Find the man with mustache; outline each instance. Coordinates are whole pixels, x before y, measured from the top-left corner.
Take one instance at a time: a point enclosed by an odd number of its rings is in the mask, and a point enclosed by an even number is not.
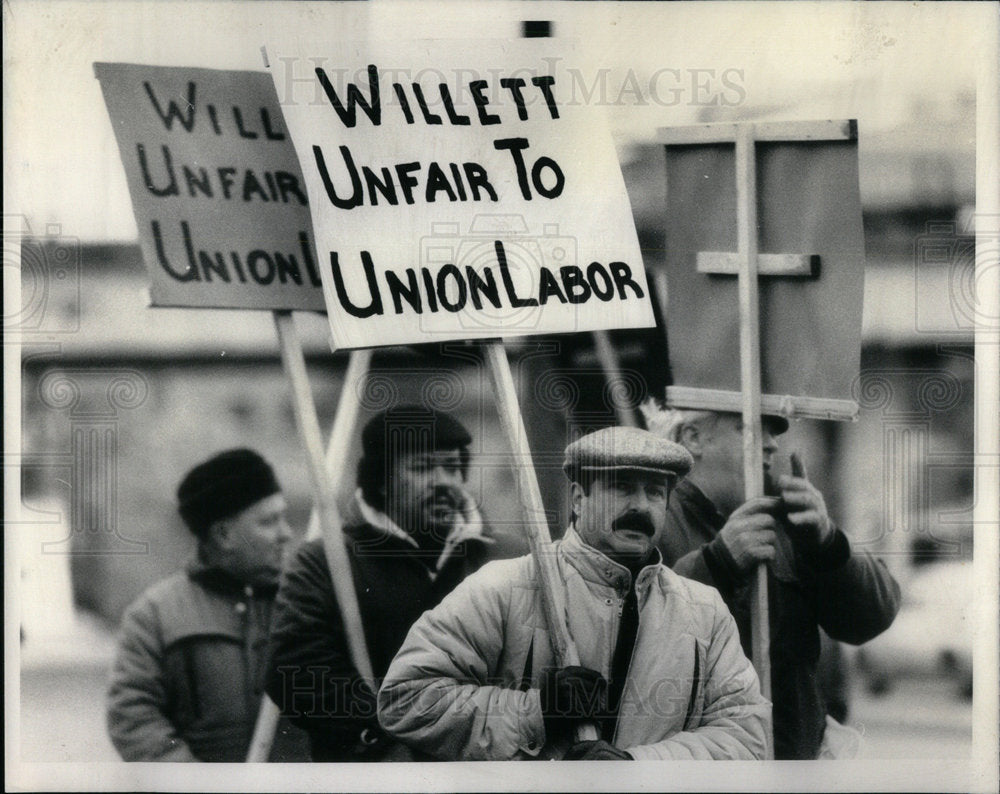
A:
[[[678,573],[717,588],[734,614],[746,652],[751,650],[750,609],[753,572],[761,562],[768,565],[771,676],[776,760],[803,760],[850,755],[847,745],[857,744],[848,729],[827,717],[819,682],[820,627],[833,639],[857,645],[872,639],[890,626],[899,608],[899,587],[884,565],[866,552],[857,551],[829,517],[822,494],[809,482],[802,461],[793,452],[790,473],[774,477],[777,437],[788,429],[788,420],[778,416],[763,416],[762,435],[766,496],[744,501],[742,421],[739,414],[702,411],[676,411],[663,414],[649,411],[646,421],[666,438],[682,444],[693,456],[691,472],[675,493],[666,513],[666,529],[658,543],[665,562]]]
[[[569,479],[574,522],[547,553],[554,554],[562,582],[555,596],[579,651],[580,665],[557,669],[542,605],[535,561],[531,556],[491,563],[459,585],[442,603],[416,621],[387,674],[378,698],[379,720],[386,731],[409,746],[442,760],[494,760],[561,757],[570,760],[761,758],[765,754],[767,701],[761,697],[757,676],[740,647],[736,626],[716,590],[680,577],[663,565],[655,543],[663,528],[669,492],[690,467],[690,457],[682,447],[635,428],[615,427],[588,434],[566,447],[564,469]],[[574,730],[584,722],[595,725],[600,739],[574,742]]]
[[[464,487],[469,469],[471,436],[464,426],[448,414],[417,405],[404,405],[379,413],[364,426],[352,520],[345,527],[348,553],[374,676],[382,677],[413,622],[425,610],[434,606],[484,559],[488,539],[478,509]],[[313,761],[373,761],[399,757],[399,748],[382,733],[376,720],[375,695],[353,667],[321,540],[303,543],[285,574],[277,598],[273,623],[267,692],[284,714],[309,734]]]

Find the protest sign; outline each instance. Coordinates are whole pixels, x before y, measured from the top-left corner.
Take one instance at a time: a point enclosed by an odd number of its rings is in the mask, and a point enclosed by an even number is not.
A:
[[[151,278],[150,300],[153,306],[322,310],[324,305],[311,234],[307,194],[270,78],[264,73],[106,63],[93,64],[116,135],[137,222],[144,259]]]
[[[268,43],[271,71],[305,176],[334,345],[339,348],[652,326],[654,322],[633,219],[616,155],[601,109],[570,101],[566,62],[534,48],[485,42],[397,43],[391,47],[290,42]]]
[[[776,128],[777,139],[756,142],[756,191],[758,248],[761,392],[765,395],[817,398],[828,401],[853,401],[852,387],[859,371],[865,259],[858,172],[857,134],[851,133],[838,140],[781,140],[795,124],[757,125]],[[661,131],[661,140],[667,144],[667,178],[666,247],[668,288],[667,327],[672,382],[698,390],[740,391],[739,292],[735,271],[725,273],[723,252],[737,251],[737,190],[733,144],[715,140],[681,144],[676,141],[689,132],[684,128]],[[793,259],[804,266],[801,273],[776,271],[768,265]],[[713,255],[720,266],[710,266]]]

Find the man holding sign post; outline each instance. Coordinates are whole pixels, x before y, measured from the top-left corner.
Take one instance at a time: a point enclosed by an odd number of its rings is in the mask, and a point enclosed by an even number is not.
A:
[[[741,649],[734,621],[716,591],[678,576],[663,565],[655,544],[663,530],[670,493],[692,463],[683,447],[636,428],[615,427],[585,435],[567,447],[564,468],[570,481],[574,520],[563,539],[548,551],[557,561],[569,629],[580,649],[580,666],[554,663],[542,610],[536,569],[530,557],[494,563],[466,580],[452,595],[417,621],[391,667],[379,695],[379,719],[385,729],[404,742],[443,760],[499,760],[553,756],[571,760],[694,760],[762,758],[766,749],[768,703],[760,694],[757,676]],[[594,739],[574,742],[572,728],[591,721],[600,730]]]
[[[799,456],[792,452],[790,473],[777,476],[777,436],[789,427],[782,417],[764,417],[765,496],[744,502],[741,468],[741,423],[738,414],[697,411],[676,411],[663,417],[662,433],[690,450],[694,463],[689,477],[679,486],[668,509],[666,527],[659,544],[665,560],[678,573],[717,588],[734,614],[747,651],[750,644],[750,580],[758,564],[767,563],[771,567],[770,596],[772,686],[774,706],[775,756],[779,759],[808,759],[835,756],[857,739],[827,716],[820,690],[818,668],[820,639],[817,628],[822,628],[831,638],[857,645],[873,638],[890,626],[899,608],[899,587],[883,564],[869,554],[852,549],[850,541],[829,517],[822,494],[810,483]]]
[[[827,719],[818,680],[819,626],[833,638],[860,645],[888,628],[899,607],[899,587],[882,564],[852,548],[847,536],[830,521],[822,494],[810,483],[800,457],[792,455],[790,472],[777,478],[776,437],[788,429],[788,417],[852,421],[859,410],[852,398],[859,368],[864,256],[858,172],[858,131],[856,121],[823,120],[702,125],[659,129],[658,139],[665,147],[668,190],[667,234],[668,344],[674,385],[667,388],[666,403],[678,411],[666,417],[650,414],[647,422],[691,451],[695,465],[671,505],[661,547],[666,561],[681,573],[717,587],[736,617],[743,645],[750,650],[763,687],[773,700],[774,757],[782,761],[852,756],[857,742],[838,741],[838,725]]]

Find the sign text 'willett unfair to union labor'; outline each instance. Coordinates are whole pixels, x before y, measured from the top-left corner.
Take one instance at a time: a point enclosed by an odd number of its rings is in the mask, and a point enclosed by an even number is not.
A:
[[[271,48],[272,72],[309,189],[319,261],[335,346],[351,347],[649,326],[653,320],[634,224],[614,148],[601,110],[562,101],[572,84],[536,53],[508,47],[494,51],[482,44],[450,47],[441,58],[415,43],[406,51],[360,53],[347,46],[317,53],[300,44]]]
[[[145,261],[151,277],[151,301],[158,306],[323,310],[325,304],[312,240],[307,191],[270,77],[263,73],[99,63],[94,66],[116,134],[129,185]]]

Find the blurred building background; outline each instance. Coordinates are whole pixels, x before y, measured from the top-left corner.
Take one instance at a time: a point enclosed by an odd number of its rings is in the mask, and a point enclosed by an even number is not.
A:
[[[24,333],[22,376],[22,754],[30,760],[78,760],[113,757],[100,725],[102,688],[114,630],[125,606],[150,584],[184,563],[194,548],[173,506],[176,485],[190,466],[226,446],[254,446],[273,461],[290,500],[292,525],[304,532],[312,500],[272,321],[268,313],[146,309],[144,272],[137,243],[72,239],[34,223],[21,240],[22,307],[15,321]],[[973,294],[975,185],[974,84],[960,81],[943,89],[895,91],[891,109],[870,107],[887,97],[853,82],[848,102],[840,86],[817,79],[741,106],[686,106],[659,124],[782,118],[858,117],[867,266],[861,373],[857,385],[858,423],[795,422],[782,447],[800,449],[833,514],[857,545],[880,553],[903,585],[905,605],[895,628],[846,661],[856,673],[849,719],[875,741],[870,757],[961,757],[971,744],[971,630],[965,610],[971,581],[974,407]],[[572,436],[622,420],[649,394],[660,396],[667,383],[665,335],[661,329],[610,334],[622,371],[609,383],[591,337],[530,337],[508,346],[552,533],[559,536],[569,516],[560,454]],[[495,413],[493,391],[473,345],[379,349],[362,395],[362,420],[391,403],[428,400],[455,413],[474,431],[472,488],[498,538],[497,557],[524,553],[509,451]],[[620,125],[609,108],[647,269],[663,270],[664,156],[641,109],[626,104]],[[295,320],[307,354],[314,399],[323,427],[330,429],[348,357],[329,352],[325,317],[298,315]],[[83,744],[48,717],[72,696],[94,735]],[[356,441],[343,455],[348,496],[358,453]],[[621,86],[626,67],[616,65],[610,76]]]

